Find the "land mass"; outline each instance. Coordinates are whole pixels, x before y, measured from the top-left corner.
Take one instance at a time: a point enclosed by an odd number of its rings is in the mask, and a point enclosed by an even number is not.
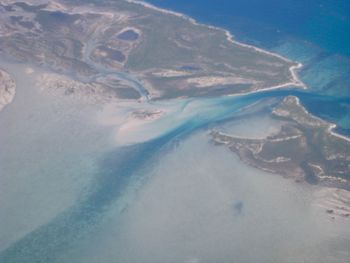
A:
[[[334,125],[318,118],[309,113],[301,104],[298,98],[293,96],[288,96],[276,107],[272,110],[271,117],[280,121],[283,123],[279,132],[262,139],[254,139],[237,137],[217,131],[211,133],[214,142],[221,145],[225,145],[234,152],[238,154],[241,159],[247,163],[253,166],[266,171],[275,173],[294,178],[298,181],[305,181],[312,184],[317,184],[341,188],[348,190],[350,189],[349,177],[350,171],[350,139],[333,132]]]
[[[2,57],[20,62],[30,63],[72,79],[79,87],[78,92],[86,83],[90,83],[85,91],[96,96],[108,94],[120,99],[162,99],[183,97],[229,95],[245,93],[291,85],[303,87],[295,72],[301,65],[275,54],[233,41],[232,36],[226,31],[213,27],[202,25],[182,15],[176,13],[163,11],[146,4],[130,1],[99,1],[97,6],[91,1],[31,1],[31,3],[8,0],[0,3],[0,53]],[[61,93],[74,96],[71,85]],[[97,94],[90,85],[99,87]]]
[[[317,188],[316,201],[318,206],[322,208],[331,219],[342,218],[350,218],[350,140],[346,137],[340,135],[334,132],[335,125],[331,124],[312,115],[302,106],[298,98],[293,96],[287,96],[271,113],[271,117],[283,123],[279,132],[261,139],[255,139],[239,137],[228,134],[215,130],[211,131],[211,137],[214,143],[218,145],[224,145],[237,154],[241,160],[250,165],[264,171],[281,175],[287,178],[293,178],[297,183],[305,182],[315,185],[324,186],[324,189]]]

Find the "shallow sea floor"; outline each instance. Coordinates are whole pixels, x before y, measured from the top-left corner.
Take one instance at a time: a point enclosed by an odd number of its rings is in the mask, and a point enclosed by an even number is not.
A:
[[[313,195],[317,188],[298,184],[278,176],[265,173],[245,165],[226,149],[212,144],[206,132],[199,132],[176,144],[162,150],[162,157],[151,164],[144,182],[141,187],[134,191],[132,200],[120,215],[111,209],[109,218],[98,229],[91,238],[76,245],[61,260],[61,262],[218,262],[306,262],[348,262],[349,255],[349,224],[346,220],[334,222],[327,217],[324,211],[318,210],[314,202]]]
[[[18,87],[15,100],[0,113],[0,222],[0,262],[124,262],[240,262],[348,262],[350,243],[349,220],[331,220],[318,205],[314,197],[320,188],[295,183],[279,176],[265,173],[245,165],[231,152],[225,148],[213,144],[208,133],[213,127],[235,135],[261,138],[277,131],[281,124],[268,117],[268,109],[278,101],[274,92],[244,97],[207,99],[178,100],[140,105],[115,105],[105,108],[85,104],[70,98],[57,97],[34,87],[34,79],[40,72],[37,68],[31,75],[25,74],[25,68],[18,65],[6,65],[5,69],[15,76]],[[125,114],[144,107],[150,109],[161,109],[167,113],[159,119],[148,123],[125,120]]]
[[[218,26],[227,29],[234,35],[236,40],[266,49],[296,61],[303,63],[304,67],[299,73],[300,78],[309,86],[308,92],[315,96],[324,95],[334,100],[332,105],[319,101],[311,104],[304,102],[310,112],[339,125],[340,132],[350,135],[350,120],[349,115],[350,97],[350,33],[350,6],[349,1],[319,0],[310,0],[304,3],[293,0],[286,0],[282,1],[268,0],[264,1],[256,0],[241,1],[223,0],[219,3],[214,0],[191,1],[181,0],[148,0],[148,2],[164,8],[174,10],[186,14],[202,23]]]
[[[0,170],[0,250],[3,250],[41,226],[46,224],[80,200],[92,187],[91,182],[98,169],[97,164],[98,156],[111,148],[107,130],[97,126],[91,119],[96,109],[92,107],[72,103],[72,101],[54,97],[45,93],[34,87],[34,82],[37,72],[31,75],[25,74],[25,68],[18,65],[6,65],[5,69],[15,76],[17,84],[17,90],[15,100],[0,113]]]

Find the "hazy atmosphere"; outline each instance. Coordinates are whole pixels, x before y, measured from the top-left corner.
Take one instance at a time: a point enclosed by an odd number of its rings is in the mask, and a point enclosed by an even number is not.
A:
[[[350,93],[350,54],[343,45],[328,45],[325,38],[337,41],[348,41],[343,35],[348,28],[350,5],[311,1],[302,13],[295,1],[268,1],[263,9],[257,1],[249,0],[250,5],[261,8],[264,18],[254,12],[240,1],[150,1],[154,6],[145,2],[118,0],[111,1],[45,0],[26,1],[4,0],[0,5],[0,263],[79,262],[151,263],[162,262],[206,263],[213,262],[270,262],[347,263],[350,257]],[[302,32],[292,21],[282,20],[277,11],[301,20],[305,28]],[[333,21],[339,30],[323,29],[326,21]],[[261,33],[253,28],[261,25]],[[317,29],[314,24],[323,21]]]

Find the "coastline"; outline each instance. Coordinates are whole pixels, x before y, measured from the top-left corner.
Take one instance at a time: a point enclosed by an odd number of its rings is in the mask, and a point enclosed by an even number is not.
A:
[[[244,93],[228,95],[229,97],[242,96],[262,92],[278,89],[286,87],[291,86],[299,87],[303,89],[308,89],[307,85],[300,79],[298,75],[298,71],[303,68],[303,64],[299,62],[294,61],[279,54],[265,50],[261,48],[234,40],[234,36],[229,30],[215,26],[202,23],[199,22],[193,18],[185,14],[171,10],[164,9],[156,6],[150,3],[138,0],[124,0],[127,2],[137,4],[142,6],[148,8],[167,14],[176,16],[184,19],[195,25],[203,26],[224,32],[228,41],[239,46],[248,48],[260,53],[261,53],[276,57],[282,60],[291,63],[295,63],[289,69],[293,78],[290,82],[282,83],[278,85]],[[337,125],[333,123],[326,121],[330,126],[328,132],[332,135],[350,142],[350,137],[335,132]],[[297,98],[298,102],[301,106],[299,98]],[[325,121],[316,116],[315,117],[323,121]],[[310,114],[309,112],[306,113]]]
[[[224,33],[228,41],[236,45],[243,47],[248,48],[257,52],[269,55],[280,59],[289,63],[295,64],[289,67],[292,78],[289,82],[282,83],[274,86],[267,87],[252,91],[235,94],[227,95],[228,97],[232,97],[248,95],[256,93],[264,92],[279,89],[290,86],[299,87],[303,89],[307,89],[307,85],[298,77],[298,72],[304,65],[276,53],[268,51],[258,47],[240,42],[234,39],[234,36],[229,30],[215,26],[202,23],[187,15],[179,12],[166,9],[158,7],[150,3],[144,1],[138,0],[123,0],[129,3],[137,4],[150,9],[167,14],[179,17],[186,20],[195,25],[206,27],[211,29],[220,31]],[[335,130],[337,126],[336,124],[328,122],[330,126],[329,129],[329,133],[339,138],[341,138],[347,141],[350,141],[350,137],[337,133]],[[0,104],[0,111],[4,109],[7,105],[11,103],[14,98],[15,94],[15,90],[10,94],[13,96],[6,96],[6,103],[3,105]]]
[[[328,132],[334,136],[347,141],[350,142],[350,137],[348,137],[344,135],[342,135],[336,132],[335,130],[337,126],[336,124],[332,123],[330,123],[330,128],[329,126]]]
[[[263,91],[277,89],[292,85],[303,89],[307,89],[307,85],[298,77],[297,71],[303,67],[303,64],[292,60],[276,53],[265,50],[261,48],[234,40],[234,36],[229,30],[215,26],[202,23],[199,22],[193,18],[187,15],[175,11],[169,10],[155,6],[152,4],[144,1],[136,0],[123,0],[130,3],[137,4],[150,9],[167,14],[176,16],[186,20],[193,24],[198,26],[202,26],[223,32],[226,36],[227,40],[232,43],[239,46],[251,49],[258,53],[262,53],[268,55],[278,58],[286,62],[295,64],[288,68],[292,76],[292,80],[288,82],[279,84],[275,86],[262,89],[260,90]],[[248,92],[243,94],[249,94]]]
[[[328,121],[322,119],[314,115],[307,111],[307,110],[300,101],[301,100],[297,97],[294,98],[296,98],[296,102],[298,106],[302,107],[306,114],[310,115],[314,118],[319,120],[320,121],[327,123],[329,126],[327,130],[328,133],[336,137],[344,140],[348,142],[350,142],[350,137],[337,133],[335,130],[337,126],[337,125]]]

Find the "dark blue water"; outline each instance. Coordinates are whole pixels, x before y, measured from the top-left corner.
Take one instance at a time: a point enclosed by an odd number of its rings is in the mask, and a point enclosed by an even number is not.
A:
[[[138,175],[142,181],[142,170],[161,154],[176,138],[183,138],[196,130],[230,118],[241,108],[264,98],[282,98],[288,95],[297,95],[310,111],[318,116],[338,124],[340,132],[350,135],[350,95],[349,91],[350,75],[350,1],[301,0],[247,0],[243,1],[229,0],[149,0],[153,4],[187,14],[202,22],[223,27],[231,31],[241,41],[269,49],[304,63],[304,70],[300,73],[303,79],[311,88],[308,92],[293,90],[278,90],[247,95],[241,97],[217,99],[217,106],[212,113],[204,112],[161,137],[149,142],[116,150],[101,160],[100,171],[96,179],[96,188],[88,198],[62,214],[47,224],[34,231],[2,253],[0,257],[0,262],[54,262],[56,257],[88,232],[90,227],[96,223],[107,208],[124,193],[127,186],[134,183]]]
[[[152,4],[184,13],[202,22],[223,27],[233,32],[239,39],[257,43],[266,47],[273,47],[277,45],[280,40],[286,37],[298,37],[304,40],[315,43],[325,50],[347,56],[350,56],[350,1],[344,0],[310,0],[306,1],[298,0],[268,0],[264,1],[258,0],[194,0],[190,1],[184,0],[149,0]]]
[[[303,102],[310,112],[338,124],[338,131],[345,133],[350,133],[350,1],[344,0],[310,0],[306,1],[296,0],[268,0],[264,1],[258,0],[194,0],[190,1],[182,0],[148,0],[154,5],[180,12],[190,16],[203,23],[210,24],[228,29],[234,35],[237,40],[267,49],[303,63],[305,68],[298,74],[309,87],[309,92],[317,97],[303,98]],[[324,95],[329,97],[320,99],[317,95]]]

